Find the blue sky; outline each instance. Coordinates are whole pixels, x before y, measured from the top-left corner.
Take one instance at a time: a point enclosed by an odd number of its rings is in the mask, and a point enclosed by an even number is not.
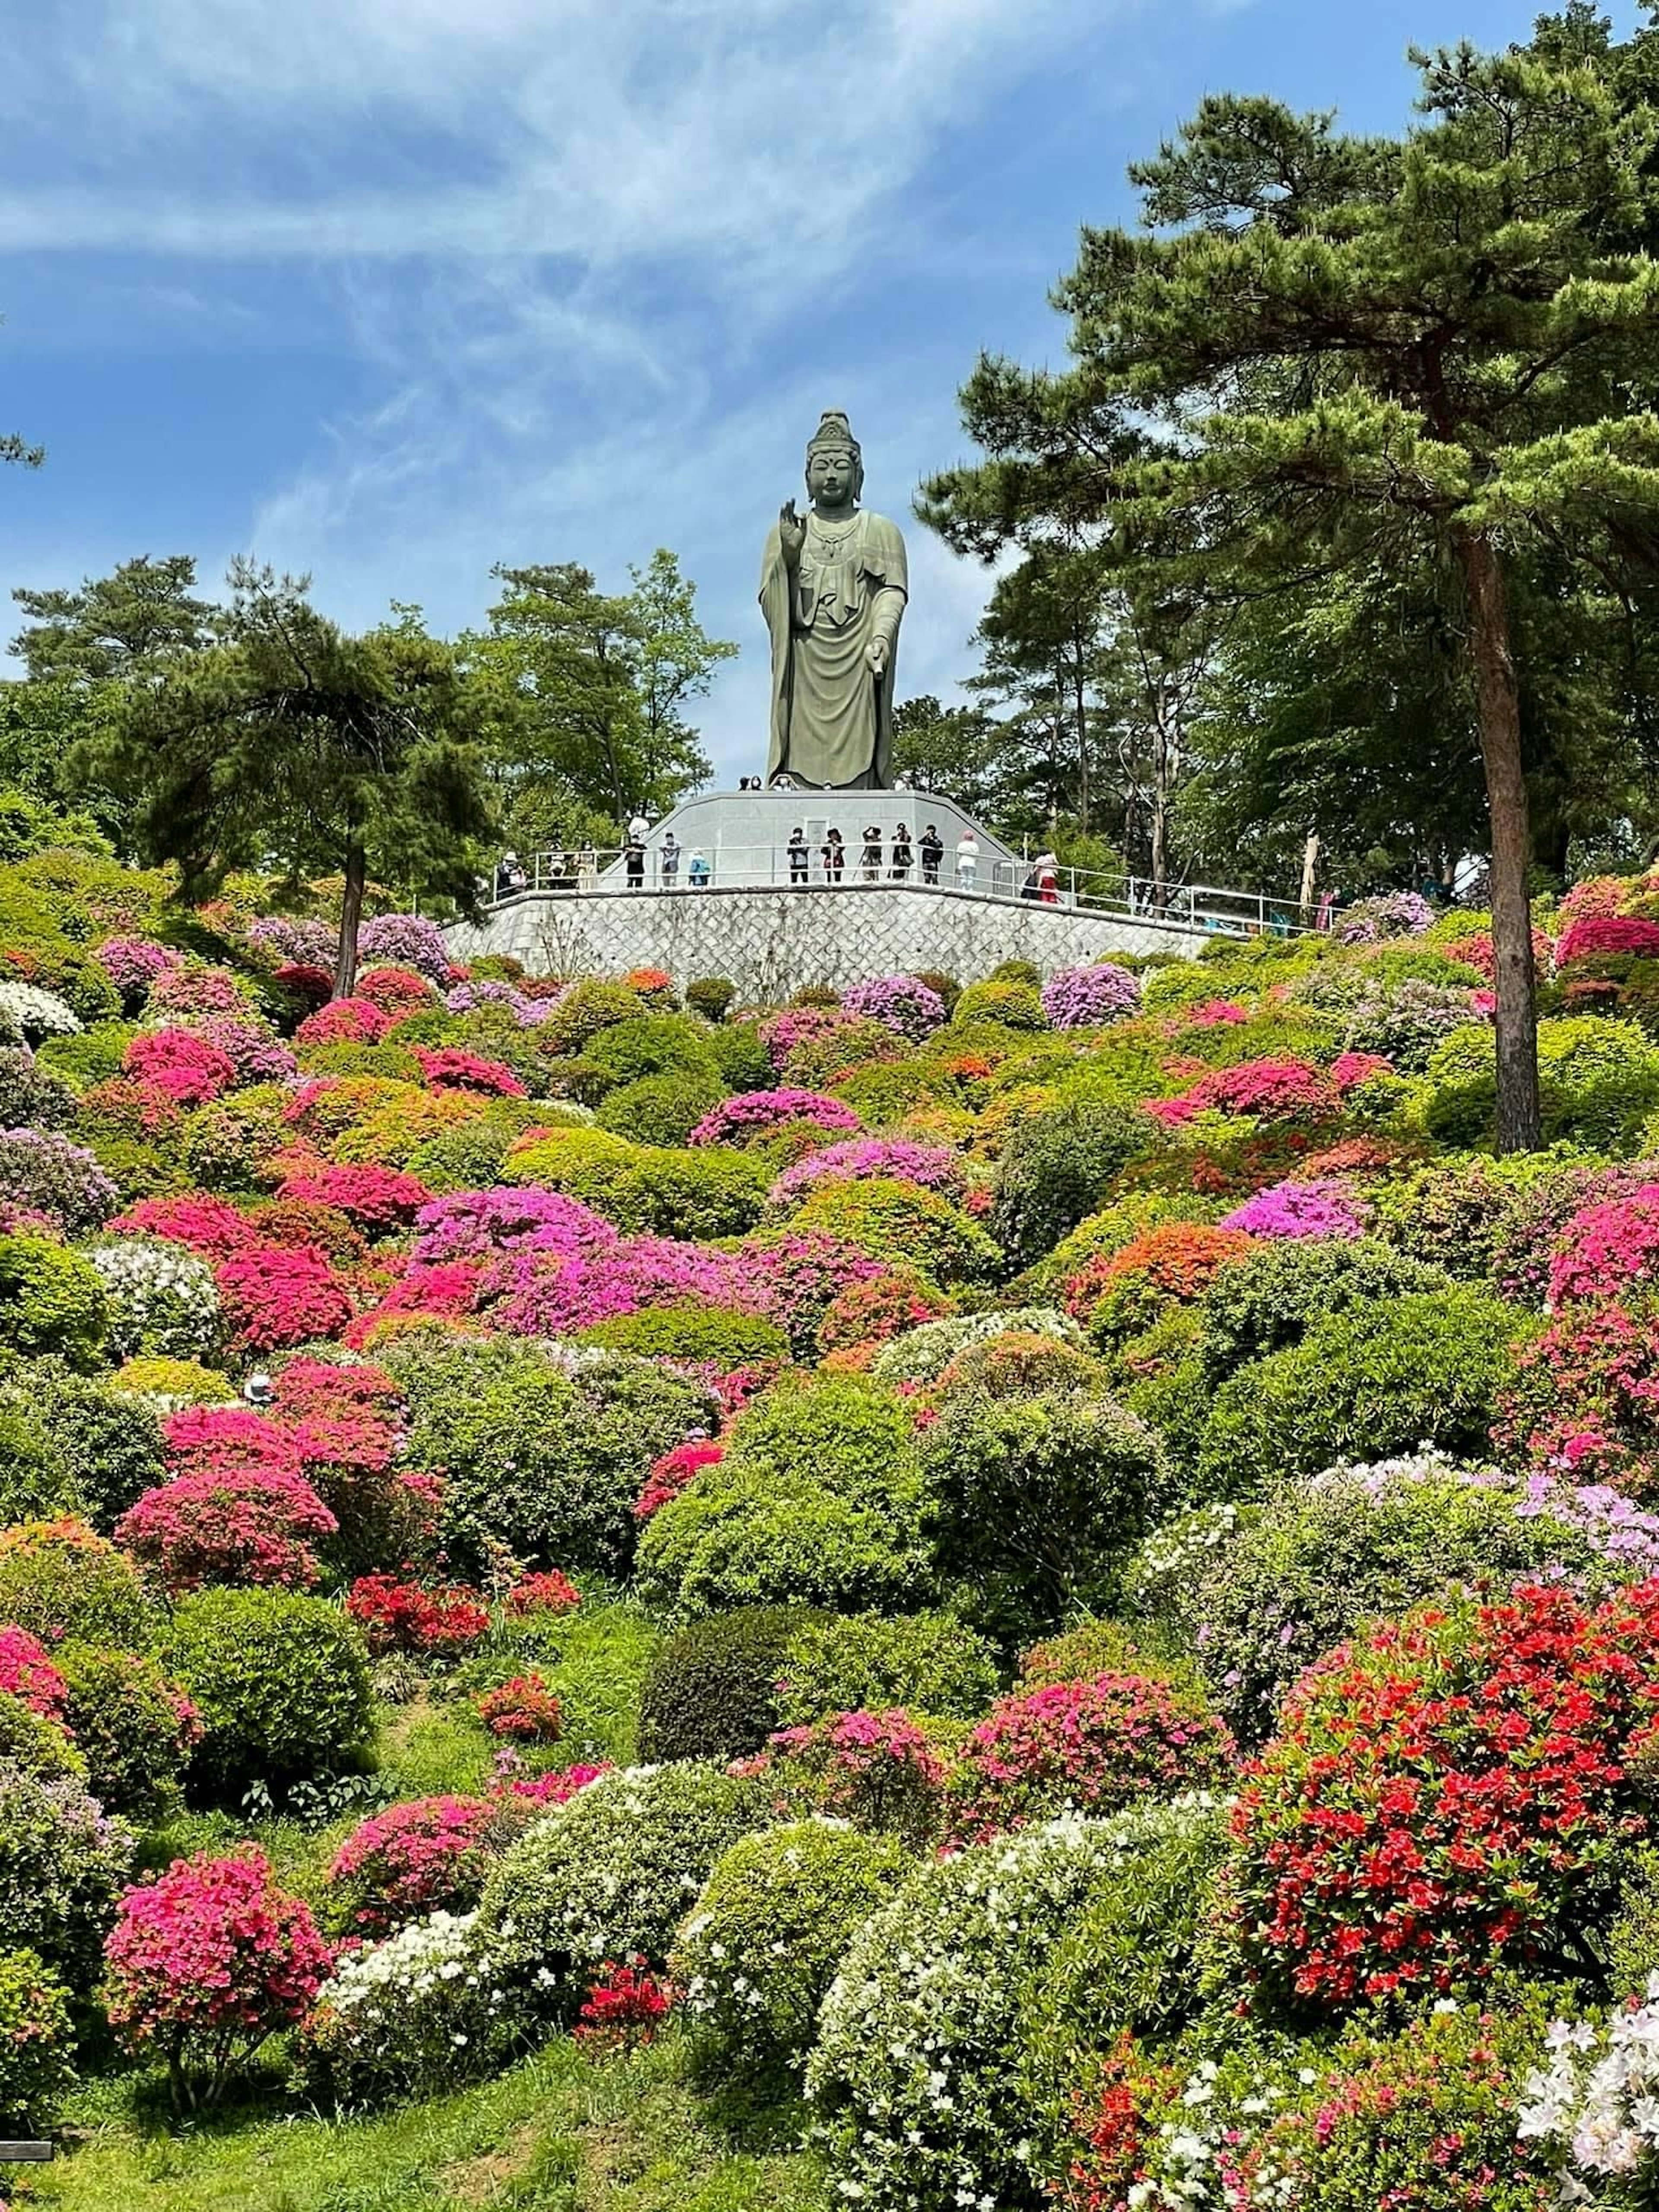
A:
[[[985,592],[982,572],[948,557],[907,515],[917,479],[964,454],[953,395],[981,347],[1058,361],[1065,332],[1045,294],[1072,262],[1078,225],[1130,214],[1123,165],[1169,132],[1206,90],[1264,90],[1367,128],[1400,123],[1413,94],[1406,45],[1524,37],[1534,9],[1510,0],[11,0],[0,134],[0,423],[49,447],[45,471],[0,476],[0,617],[12,586],[68,583],[135,554],[195,553],[210,583],[238,551],[313,574],[319,605],[355,625],[413,599],[447,632],[482,617],[492,562],[584,561],[612,588],[661,544],[696,578],[708,627],[743,645],[701,717],[723,775],[762,765],[766,680],[754,586],[763,528],[799,483],[804,442],[823,406],[847,407],[865,448],[866,501],[906,523],[913,594],[901,647],[900,693],[952,690]]]

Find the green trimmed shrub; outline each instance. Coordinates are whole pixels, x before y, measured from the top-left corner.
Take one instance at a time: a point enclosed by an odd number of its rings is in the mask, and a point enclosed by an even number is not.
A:
[[[77,1639],[136,1652],[149,1646],[161,1618],[146,1595],[127,1554],[79,1522],[57,1520],[27,1522],[0,1529],[0,1622],[19,1626],[49,1645]]]
[[[14,1765],[0,1765],[0,1950],[30,1948],[80,1992],[89,1989],[100,1970],[102,1944],[131,1867],[134,1840],[125,1823],[107,1814],[82,1784],[72,1778],[39,1778]]]
[[[1455,1456],[1479,1456],[1487,1447],[1494,1404],[1513,1370],[1515,1342],[1522,1321],[1514,1310],[1473,1290],[1457,1289],[1361,1302],[1317,1323],[1296,1346],[1239,1369],[1216,1393],[1203,1432],[1198,1469],[1200,1494],[1214,1499],[1261,1496],[1274,1480],[1311,1476],[1345,1460],[1386,1458],[1429,1443]]]
[[[1635,1022],[1592,1016],[1575,1016],[1540,1022],[1538,1034],[1540,1082],[1546,1142],[1571,1141],[1615,1153],[1628,1152],[1639,1139],[1643,1121],[1659,1104],[1659,1048]],[[1428,1090],[1420,1109],[1423,1127],[1439,1141],[1450,1146],[1490,1149],[1495,1142],[1496,1067],[1494,1031],[1485,1023],[1452,1033],[1430,1055],[1426,1073]]]
[[[100,1023],[76,1034],[46,1038],[36,1049],[35,1059],[41,1068],[61,1077],[79,1091],[91,1088],[120,1073],[127,1049],[138,1031],[137,1024],[112,1020]]]
[[[717,1024],[722,1023],[737,996],[737,985],[724,978],[696,978],[687,984],[684,994],[686,1006],[710,1024]]]
[[[671,1148],[683,1146],[708,1110],[726,1095],[725,1085],[717,1074],[681,1069],[643,1077],[608,1091],[596,1110],[597,1127],[628,1135],[637,1142]]]
[[[88,1787],[87,1763],[62,1726],[34,1710],[16,1695],[0,1692],[0,1769],[13,1766],[40,1781],[70,1781],[83,1788]]]
[[[87,1765],[89,1789],[107,1810],[152,1826],[174,1815],[182,1807],[180,1784],[193,1723],[188,1720],[188,1709],[151,1658],[83,1644],[70,1644],[53,1650],[53,1661],[68,1686],[65,1722]]]
[[[0,1524],[83,1513],[86,1506],[64,1461],[46,1436],[38,1413],[16,1385],[0,1387]]]
[[[741,1838],[716,1863],[675,1942],[671,1963],[689,2012],[738,2070],[761,2075],[778,2068],[798,2072],[816,2035],[818,2013],[843,1954],[870,1915],[890,1899],[910,1869],[911,1856],[898,1841],[810,1819]]]
[[[606,1028],[640,1018],[645,1007],[638,994],[624,984],[588,978],[580,981],[564,996],[544,1026],[550,1040],[563,1052],[578,1054]]]
[[[932,1280],[945,1287],[990,1279],[1000,1272],[1001,1256],[996,1245],[969,1218],[939,1193],[892,1177],[842,1181],[824,1179],[793,1215],[792,1233],[824,1232],[883,1260],[899,1253]]]
[[[606,1211],[628,1232],[656,1234],[690,1243],[746,1235],[762,1218],[769,1178],[763,1162],[731,1148],[712,1146],[694,1151],[668,1147],[641,1148]]]
[[[9,2139],[38,2140],[48,2136],[64,2100],[76,2081],[72,2059],[76,2039],[69,1989],[32,1948],[13,1948],[0,1952],[0,2127]]]
[[[1219,1268],[1200,1303],[1201,1348],[1207,1373],[1218,1382],[1249,1362],[1289,1348],[1302,1341],[1310,1327],[1360,1302],[1449,1289],[1451,1279],[1444,1272],[1375,1239],[1305,1238],[1271,1240]]]
[[[1009,1132],[997,1164],[992,1207],[985,1225],[1015,1267],[1030,1267],[1043,1258],[1062,1237],[1109,1202],[1121,1170],[1133,1157],[1156,1150],[1164,1139],[1152,1118],[1132,1107],[1090,1100],[1066,1101],[1020,1123]]]
[[[62,1463],[93,1524],[106,1533],[139,1495],[168,1479],[166,1448],[159,1418],[152,1408],[112,1389],[106,1379],[78,1374],[58,1359],[33,1362],[14,1387],[29,1399],[53,1455]]]
[[[811,1626],[817,1616],[799,1607],[743,1607],[689,1625],[658,1647],[642,1686],[638,1735],[639,1757],[650,1763],[697,1759],[728,1760],[759,1751],[782,1722],[778,1690],[793,1637]]]
[[[755,1023],[725,1024],[708,1040],[722,1078],[732,1091],[739,1092],[771,1088],[777,1082],[770,1057]]]
[[[509,1148],[528,1127],[584,1126],[589,1119],[586,1109],[574,1104],[505,1098],[493,1101],[484,1111],[422,1140],[408,1154],[404,1169],[437,1195],[491,1188],[505,1179],[503,1171]]]
[[[891,1617],[873,1613],[809,1621],[795,1627],[785,1647],[776,1700],[779,1726],[807,1725],[835,1714],[856,1711],[883,1711],[902,1707],[933,1717],[968,1720],[982,1714],[997,1693],[998,1680],[994,1651],[990,1643],[955,1613],[927,1612]]]
[[[1043,1008],[1035,969],[1028,975],[994,977],[963,988],[952,1011],[949,1026],[958,1029],[975,1024],[994,1023],[1011,1030],[1033,1032],[1047,1030],[1049,1025]],[[1021,969],[1030,969],[1030,963],[1020,963]]]
[[[107,1297],[96,1269],[79,1253],[32,1234],[0,1237],[0,1345],[29,1358],[58,1354],[77,1368],[94,1368],[101,1358],[107,1319]]]
[[[179,1601],[158,1657],[167,1676],[180,1684],[198,1709],[204,1731],[191,1754],[188,1777],[194,1787],[218,1799],[235,1798],[250,1782],[262,1781],[274,1790],[293,1782],[333,1775],[360,1765],[374,1742],[374,1715],[367,1657],[358,1632],[335,1604],[272,1589],[210,1588]]]
[[[782,1330],[764,1318],[721,1308],[686,1304],[643,1308],[574,1333],[577,1341],[642,1358],[712,1365],[727,1372],[754,1363],[788,1360],[789,1341]]]
[[[928,1523],[940,1575],[957,1590],[957,1603],[969,1620],[1002,1640],[1021,1641],[1059,1626],[1073,1610],[1109,1610],[1122,1567],[1133,1547],[1174,1503],[1175,1476],[1159,1437],[1147,1425],[1110,1398],[1052,1393],[1019,1401],[969,1396],[946,1405],[922,1439],[921,1461],[929,1503]]]
[[[485,1882],[477,1924],[494,1959],[522,1985],[537,1988],[553,2016],[569,2019],[604,1962],[638,1956],[658,1966],[665,1963],[676,1929],[717,1860],[743,1835],[766,1824],[767,1800],[758,1784],[733,1778],[709,1765],[685,1765],[612,1770],[539,1821],[504,1853]]]
[[[512,1339],[394,1340],[380,1355],[408,1395],[410,1462],[445,1471],[441,1530],[446,1549],[464,1568],[483,1567],[493,1545],[504,1544],[520,1557],[571,1572],[623,1571],[631,1553],[635,1526],[631,1510],[653,1462],[708,1419],[708,1401],[699,1387],[640,1360],[619,1355],[560,1360]]]
[[[667,1074],[699,1075],[717,1080],[719,1065],[707,1025],[683,1014],[642,1014],[601,1030],[585,1048],[584,1057],[611,1075],[618,1085],[628,1087],[642,1079]]]

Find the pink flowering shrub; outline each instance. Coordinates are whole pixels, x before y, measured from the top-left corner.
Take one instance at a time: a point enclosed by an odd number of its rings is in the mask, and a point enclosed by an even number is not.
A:
[[[1249,1010],[1238,1002],[1224,998],[1205,1002],[1193,1009],[1184,1017],[1187,1025],[1201,1028],[1222,1027],[1247,1022],[1250,1018]]]
[[[329,1166],[296,1172],[283,1180],[283,1197],[335,1207],[371,1237],[408,1227],[430,1200],[430,1193],[416,1178],[405,1173],[374,1164]]]
[[[144,1493],[116,1524],[115,1537],[174,1597],[210,1583],[305,1589],[319,1579],[321,1566],[309,1540],[325,1540],[337,1532],[337,1522],[308,1481],[296,1473],[247,1468],[237,1473],[190,1473]]]
[[[1301,1060],[1261,1060],[1210,1072],[1185,1092],[1175,1097],[1147,1102],[1146,1110],[1168,1124],[1179,1125],[1206,1109],[1268,1121],[1307,1121],[1334,1113],[1339,1102],[1336,1089],[1328,1074]]]
[[[292,962],[282,963],[275,971],[272,980],[302,1000],[310,1002],[314,1007],[326,1002],[332,992],[332,974],[328,968],[309,963]]]
[[[191,1023],[191,1032],[222,1053],[233,1063],[238,1084],[283,1083],[295,1075],[296,1063],[292,1051],[270,1031],[253,1021],[217,1015],[205,1017]]]
[[[485,1870],[484,1843],[495,1814],[488,1799],[441,1795],[398,1804],[362,1821],[335,1854],[327,1875],[342,1924],[356,1933],[380,1937],[429,1911],[466,1911],[476,1903]]]
[[[63,1676],[52,1664],[41,1643],[26,1630],[14,1625],[0,1627],[0,1692],[18,1698],[34,1712],[53,1721],[61,1722],[67,1705],[68,1689]]]
[[[1557,1243],[1550,1264],[1548,1288],[1552,1305],[1619,1298],[1632,1291],[1650,1287],[1659,1275],[1659,1183],[1648,1183],[1623,1198],[1584,1207],[1570,1217]]]
[[[557,1741],[563,1730],[562,1705],[539,1672],[531,1670],[501,1683],[477,1698],[475,1711],[493,1735],[519,1742],[548,1746]]]
[[[452,963],[441,928],[428,919],[410,915],[396,914],[374,917],[363,924],[357,940],[360,959],[366,965],[397,965],[410,968],[441,988],[452,980]]]
[[[238,1349],[246,1352],[269,1352],[339,1336],[351,1318],[351,1301],[322,1254],[315,1249],[254,1246],[221,1261],[215,1270],[224,1311]]]
[[[788,1087],[738,1094],[726,1100],[710,1110],[690,1133],[690,1146],[741,1145],[757,1137],[763,1138],[788,1125],[799,1124],[830,1133],[857,1131],[860,1126],[858,1115],[842,1102],[819,1093]]]
[[[633,1509],[635,1518],[643,1522],[684,1491],[703,1468],[718,1463],[724,1456],[724,1445],[713,1440],[695,1440],[674,1447],[654,1462]]]
[[[1345,1097],[1376,1075],[1394,1073],[1393,1063],[1384,1056],[1375,1053],[1354,1050],[1343,1053],[1332,1062],[1328,1073],[1332,1082],[1340,1094]]]
[[[798,1045],[835,1034],[851,1026],[851,1018],[836,1007],[808,1006],[787,1007],[762,1021],[757,1031],[775,1070],[781,1073]]]
[[[760,1778],[775,1790],[778,1810],[784,1818],[811,1813],[902,1835],[919,1844],[934,1836],[939,1826],[948,1770],[926,1731],[908,1712],[897,1710],[844,1712],[807,1725],[777,1731],[769,1740],[767,1750],[735,1770]]]
[[[126,1005],[131,1007],[142,1002],[157,976],[182,964],[182,956],[170,949],[142,938],[118,935],[105,939],[98,947],[95,957]]]
[[[352,997],[332,1000],[302,1021],[295,1033],[296,1041],[302,1045],[342,1042],[374,1043],[383,1037],[391,1025],[389,1017],[377,1006],[366,1000]]]
[[[569,1260],[532,1253],[515,1255],[498,1264],[494,1276],[505,1294],[493,1317],[496,1327],[526,1335],[559,1336],[653,1306],[692,1302],[753,1313],[760,1310],[760,1294],[753,1282],[752,1255],[725,1253],[659,1237],[645,1237],[619,1241],[610,1251]]]
[[[425,1084],[434,1091],[460,1090],[506,1097],[526,1097],[528,1094],[525,1085],[506,1064],[453,1048],[432,1049],[416,1048]]]
[[[945,1004],[939,994],[912,975],[900,974],[866,980],[852,986],[842,996],[842,1011],[853,1018],[875,1020],[910,1042],[921,1043],[945,1023]]]
[[[827,1231],[815,1229],[786,1232],[744,1254],[743,1278],[746,1293],[763,1314],[784,1329],[797,1358],[810,1358],[815,1352],[817,1333],[831,1305],[854,1285],[872,1280],[889,1271],[886,1264],[865,1250]]]
[[[109,1224],[111,1234],[130,1232],[161,1237],[185,1246],[209,1259],[218,1260],[252,1248],[259,1241],[250,1222],[227,1199],[205,1195],[138,1200]]]
[[[283,964],[311,966],[325,972],[331,969],[337,948],[337,932],[322,921],[275,915],[257,918],[247,927],[246,935],[249,945]]]
[[[202,1016],[246,1012],[246,1003],[234,977],[224,968],[179,963],[162,969],[152,979],[149,1002],[150,1012]]]
[[[616,1247],[620,1234],[611,1222],[580,1201],[563,1194],[531,1186],[458,1193],[430,1201],[417,1214],[411,1259],[422,1263],[489,1258],[502,1252],[544,1251],[568,1256],[594,1255]]]
[[[395,1021],[402,1013],[434,1004],[435,992],[431,981],[411,968],[387,965],[370,969],[357,977],[354,995],[378,1006]]]
[[[1577,959],[1624,956],[1646,958],[1659,956],[1659,921],[1623,915],[1590,915],[1573,922],[1560,938],[1554,951],[1558,969]]]
[[[510,1795],[547,1809],[567,1802],[603,1774],[613,1771],[611,1761],[594,1764],[581,1764],[528,1779],[514,1779],[509,1785]]]
[[[1194,1694],[1159,1679],[1109,1671],[1084,1679],[1013,1692],[1001,1699],[969,1738],[957,1784],[960,1825],[965,1836],[980,1838],[1050,1817],[1068,1807],[1103,1816],[1149,1799],[1170,1799],[1187,1790],[1224,1785],[1235,1765],[1235,1748],[1230,1733]]]
[[[120,1899],[117,1923],[106,1943],[107,2012],[112,2023],[130,2049],[158,2051],[166,2059],[176,2109],[213,2104],[270,2034],[299,2023],[331,1968],[334,1957],[305,1902],[279,1890],[264,1854],[251,1845],[226,1856],[175,1860],[167,1873],[149,1879]]]
[[[1366,1224],[1364,1212],[1346,1186],[1338,1179],[1284,1182],[1259,1192],[1217,1224],[1224,1231],[1241,1231],[1255,1237],[1285,1239],[1334,1238],[1352,1241],[1363,1236]]]
[[[811,1153],[778,1176],[769,1194],[769,1204],[782,1206],[807,1195],[823,1180],[901,1179],[957,1199],[963,1194],[965,1181],[961,1157],[948,1148],[906,1140],[863,1137],[833,1145]]]
[[[380,1340],[401,1321],[416,1316],[459,1321],[477,1310],[482,1300],[482,1267],[479,1262],[458,1261],[430,1265],[411,1265],[402,1273],[378,1304],[359,1314],[343,1332],[343,1342],[351,1348],[362,1349]]]
[[[1133,972],[1109,962],[1056,970],[1042,988],[1042,1008],[1051,1025],[1060,1030],[1097,1027],[1134,1013],[1140,1003],[1140,987]]]

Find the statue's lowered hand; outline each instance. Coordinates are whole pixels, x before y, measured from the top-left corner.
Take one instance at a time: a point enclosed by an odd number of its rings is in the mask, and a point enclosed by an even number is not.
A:
[[[889,647],[885,641],[878,638],[871,642],[866,650],[866,662],[873,676],[878,680],[884,675],[888,661]]]
[[[805,538],[805,522],[797,513],[793,497],[781,509],[779,521],[780,543],[785,565],[793,573],[799,566]]]

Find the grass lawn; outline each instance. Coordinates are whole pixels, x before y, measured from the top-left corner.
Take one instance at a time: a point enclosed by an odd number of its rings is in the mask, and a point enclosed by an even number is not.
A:
[[[12,2170],[15,2212],[474,2212],[474,2208],[513,2208],[513,2212],[830,2212],[833,2201],[815,2158],[792,2149],[800,2116],[746,2104],[726,2090],[707,2095],[697,2087],[690,2045],[674,2036],[633,2058],[596,2062],[563,2039],[487,2085],[442,2100],[371,2118],[334,2122],[297,2112],[277,2118],[246,2111],[177,2132],[147,2102],[154,2076],[107,2081],[87,2090],[64,2116],[68,2142],[52,2167]]]

